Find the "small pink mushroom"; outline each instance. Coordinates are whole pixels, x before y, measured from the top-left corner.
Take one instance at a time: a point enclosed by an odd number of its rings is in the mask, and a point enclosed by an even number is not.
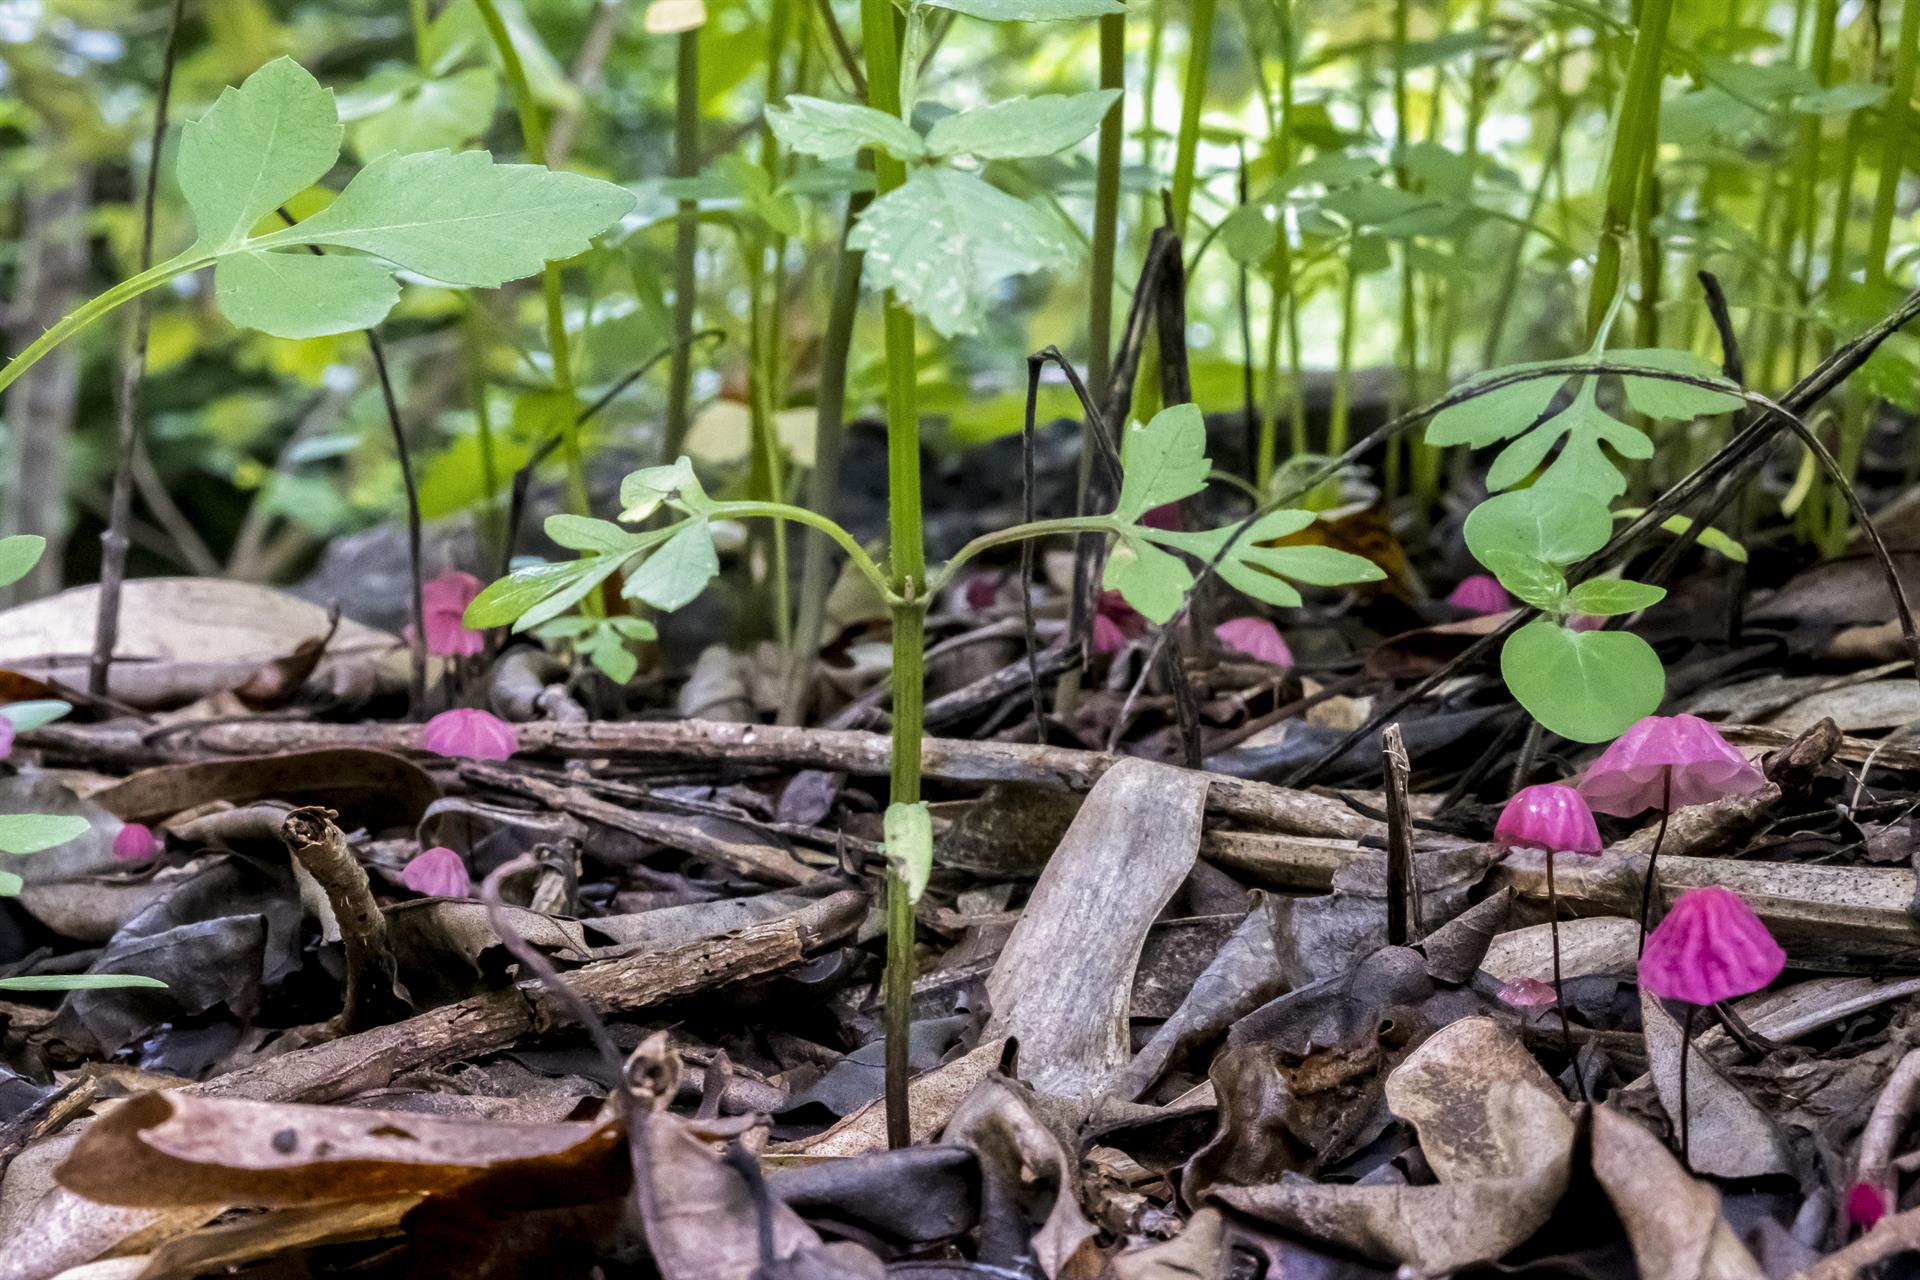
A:
[[[1245,616],[1220,623],[1215,628],[1214,637],[1228,650],[1274,666],[1289,667],[1293,666],[1293,657],[1284,639],[1271,621],[1257,616]]]
[[[518,750],[517,733],[513,726],[488,712],[475,709],[454,709],[436,715],[423,726],[421,742],[425,750],[441,756],[485,760],[505,760]]]
[[[1514,607],[1512,599],[1495,577],[1485,574],[1476,574],[1463,579],[1447,597],[1447,603],[1457,608],[1483,615],[1502,613]]]
[[[456,851],[445,847],[434,847],[423,851],[408,862],[402,872],[402,882],[411,891],[428,896],[445,897],[465,897],[471,894],[471,881],[465,861]]]
[[[150,827],[140,823],[127,823],[116,833],[111,846],[112,856],[118,861],[128,863],[142,863],[152,860],[161,850],[163,844]]]

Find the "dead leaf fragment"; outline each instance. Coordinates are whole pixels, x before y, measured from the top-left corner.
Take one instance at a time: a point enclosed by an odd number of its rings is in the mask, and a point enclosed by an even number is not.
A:
[[[1626,1117],[1602,1105],[1592,1112],[1592,1159],[1594,1172],[1627,1229],[1638,1269],[1644,1280],[1760,1280],[1764,1273],[1720,1213],[1720,1195],[1710,1186],[1686,1174],[1662,1142]]]

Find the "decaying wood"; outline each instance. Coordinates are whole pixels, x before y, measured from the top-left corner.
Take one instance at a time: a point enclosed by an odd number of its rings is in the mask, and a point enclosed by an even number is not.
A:
[[[389,943],[385,917],[374,897],[366,870],[352,853],[331,809],[308,807],[289,812],[279,831],[293,859],[322,888],[337,924],[346,953],[347,978],[342,1011],[337,1022],[343,1031],[356,1032],[408,1009],[408,1001],[397,991],[397,965]]]
[[[1383,731],[1382,752],[1388,836],[1387,934],[1389,945],[1404,946],[1418,941],[1424,932],[1420,916],[1420,893],[1414,855],[1414,838],[1408,794],[1410,766],[1400,727],[1396,722]]]
[[[882,734],[693,720],[560,724],[549,721],[516,725],[521,752],[618,761],[838,770],[870,776],[885,776],[891,769],[891,740]],[[49,725],[27,739],[55,758],[94,764],[138,764],[349,745],[408,751],[420,751],[419,726],[248,721],[170,727],[157,732],[118,723],[99,726]],[[928,738],[923,741],[923,775],[929,779],[957,783],[1029,782],[1084,792],[1125,755],[1049,746]],[[1245,779],[1209,774],[1208,813],[1259,828],[1308,836],[1353,839],[1384,834],[1384,826],[1329,797]]]
[[[1662,852],[1657,873],[1661,891],[1670,896],[1692,887],[1718,884],[1742,895],[1796,961],[1850,970],[1920,965],[1920,921],[1908,910],[1917,890],[1915,873],[1907,869],[1828,866],[1675,856]],[[1349,841],[1213,831],[1202,842],[1201,857],[1264,885],[1320,894],[1331,890],[1335,873],[1353,858],[1382,856]],[[1647,858],[1616,847],[1595,858],[1563,858],[1556,866],[1558,897],[1565,911],[1575,915],[1634,915]],[[1546,896],[1545,864],[1538,853],[1516,850],[1492,868],[1490,885],[1510,884],[1522,898],[1544,907]]]

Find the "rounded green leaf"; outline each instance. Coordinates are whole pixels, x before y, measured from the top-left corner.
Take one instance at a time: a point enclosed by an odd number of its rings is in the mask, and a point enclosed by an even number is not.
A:
[[[1552,486],[1536,486],[1528,489],[1496,495],[1479,504],[1468,516],[1464,528],[1465,541],[1475,558],[1492,569],[1487,554],[1519,555],[1552,565],[1573,564],[1603,547],[1611,535],[1612,521],[1605,503],[1579,492]]]
[[[46,546],[46,540],[43,536],[31,534],[20,534],[0,538],[0,586],[10,585],[25,576],[39,560]]]
[[[1526,625],[1507,640],[1501,654],[1501,672],[1511,693],[1545,729],[1573,741],[1593,743],[1609,741],[1658,708],[1664,694],[1664,672],[1657,655],[1646,641],[1631,633],[1606,631],[1576,632],[1544,617]]]
[[[74,815],[38,814],[0,814],[0,853],[21,855],[35,853],[70,841],[87,832],[90,825],[86,818]]]

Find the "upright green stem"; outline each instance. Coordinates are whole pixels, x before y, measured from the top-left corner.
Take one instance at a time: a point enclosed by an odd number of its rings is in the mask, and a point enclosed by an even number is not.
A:
[[[1632,225],[1650,152],[1657,144],[1663,57],[1673,0],[1642,0],[1606,176],[1603,212],[1588,311],[1588,336],[1596,332],[1620,284],[1623,247]]]
[[[519,53],[494,0],[474,0],[502,63],[503,71],[516,106],[525,151],[530,163],[545,166],[547,153],[545,125]],[[560,265],[549,261],[543,268],[542,280],[553,384],[563,396],[572,396],[575,386],[565,319]],[[562,450],[566,468],[569,503],[576,514],[585,514],[590,508],[577,417],[569,413],[563,427]]]
[[[1176,232],[1184,238],[1194,185],[1200,119],[1210,67],[1216,0],[1193,0],[1188,27],[1189,44],[1172,181],[1173,224]]]
[[[1916,77],[1916,65],[1920,60],[1920,3],[1903,3],[1893,75],[1881,135],[1883,140],[1878,189],[1871,226],[1866,267],[1869,284],[1885,283],[1892,222],[1896,210],[1900,183],[1904,168],[1906,136],[1914,126],[1912,100]]]
[[[1099,131],[1090,274],[1088,383],[1096,395],[1103,396],[1110,373],[1115,264],[1122,155],[1125,121],[1124,66],[1126,14],[1103,15],[1099,23],[1100,53],[1100,87],[1121,92],[1103,121]]]
[[[914,319],[889,292],[884,303],[884,350],[887,367],[887,426],[890,517],[890,584],[898,602],[892,608],[892,762],[890,802],[911,803],[920,800],[923,715],[923,655],[925,570],[921,501]],[[890,871],[887,880],[888,962],[886,974],[886,1107],[889,1144],[898,1147],[911,1143],[907,1090],[915,932],[913,910],[903,879]],[[860,0],[869,108],[902,117],[900,52],[891,0]],[[882,196],[905,181],[904,164],[883,152],[875,155],[876,190]]]
[[[674,267],[674,346],[669,372],[665,459],[671,460],[681,454],[689,427],[692,343],[697,284],[695,270],[698,221],[697,201],[681,199],[676,216]],[[698,175],[699,34],[698,28],[677,34],[675,165],[676,176],[688,180]]]

